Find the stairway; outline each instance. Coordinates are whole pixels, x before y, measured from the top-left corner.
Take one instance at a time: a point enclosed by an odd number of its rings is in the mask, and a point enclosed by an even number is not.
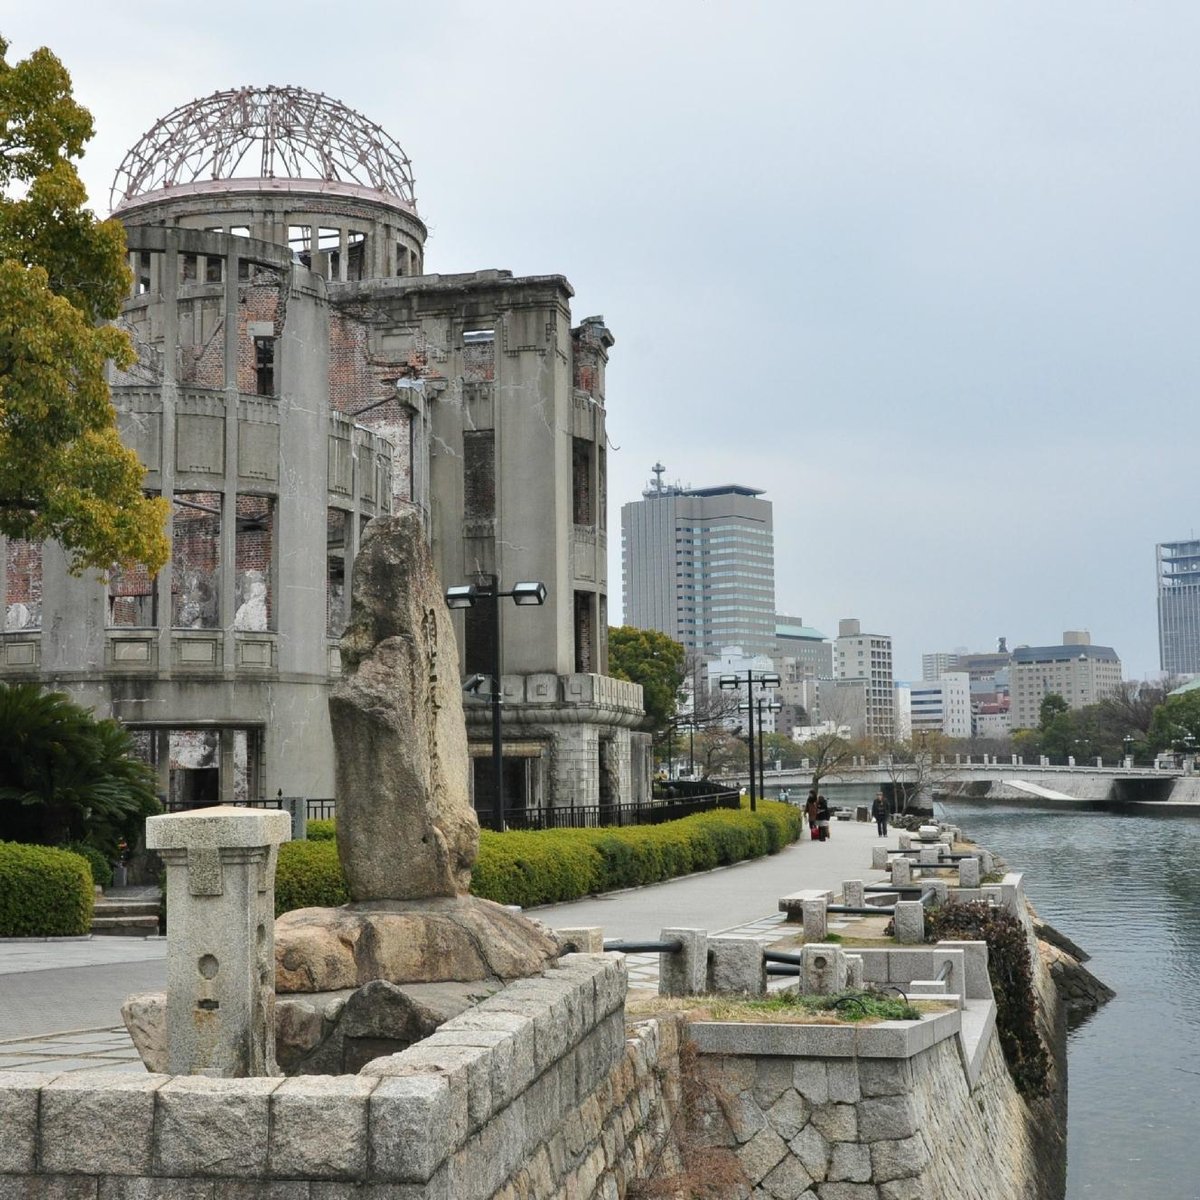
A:
[[[144,894],[158,889],[139,888],[135,889],[114,889],[102,896],[96,897],[90,933],[97,935],[135,937],[157,936],[159,930],[159,901],[156,896]],[[126,891],[143,894],[130,896],[119,894]]]

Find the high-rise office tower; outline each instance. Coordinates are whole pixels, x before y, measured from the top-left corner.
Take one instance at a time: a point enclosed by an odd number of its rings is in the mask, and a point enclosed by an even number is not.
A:
[[[1161,670],[1168,674],[1200,674],[1200,539],[1160,544],[1156,548],[1157,574],[1157,597]]]
[[[772,655],[775,650],[775,611],[772,506],[759,489],[733,484],[699,489],[662,483],[663,466],[654,466],[655,481],[643,493],[643,499],[622,505],[622,540],[624,623],[666,633],[703,658],[717,658],[724,647],[739,646],[747,656]]]

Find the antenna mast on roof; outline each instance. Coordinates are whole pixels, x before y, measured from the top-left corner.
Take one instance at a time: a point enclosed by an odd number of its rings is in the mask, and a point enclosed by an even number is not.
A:
[[[651,470],[655,477],[654,484],[654,491],[661,495],[663,491],[662,476],[666,468],[661,462],[657,462]]]

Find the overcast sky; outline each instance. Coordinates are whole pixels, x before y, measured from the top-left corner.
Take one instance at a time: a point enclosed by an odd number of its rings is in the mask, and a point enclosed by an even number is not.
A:
[[[574,318],[602,312],[616,337],[609,374],[611,615],[620,612],[619,506],[638,497],[658,459],[672,481],[757,485],[775,505],[777,607],[833,634],[842,615],[894,637],[898,677],[919,677],[922,651],[1058,642],[1062,630],[1080,628],[1119,651],[1129,678],[1158,673],[1153,546],[1196,530],[1200,164],[1200,6],[1193,3],[983,3],[631,2],[249,3],[143,3],[134,10],[68,0],[0,0],[0,26],[14,59],[46,43],[65,61],[99,128],[82,169],[100,213],[121,155],[161,115],[193,98],[237,85],[294,84],[331,94],[389,129],[413,159],[420,212],[431,227],[426,269],[449,272],[495,267],[568,276],[576,290]]]

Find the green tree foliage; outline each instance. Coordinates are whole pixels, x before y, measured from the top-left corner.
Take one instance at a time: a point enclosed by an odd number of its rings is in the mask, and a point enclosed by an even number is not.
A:
[[[1043,697],[1039,709],[1039,727],[1043,732],[1047,729],[1054,719],[1069,712],[1069,706],[1066,700],[1060,695],[1056,693],[1049,693]]]
[[[642,685],[648,729],[663,730],[676,712],[685,670],[685,655],[683,646],[660,632],[625,626],[609,629],[609,673],[614,677]]]
[[[1155,750],[1176,749],[1186,745],[1186,738],[1191,737],[1193,746],[1200,748],[1200,689],[1167,698],[1153,713],[1148,738],[1150,746]]]
[[[75,163],[93,132],[91,115],[72,98],[70,77],[59,60],[44,47],[14,65],[7,62],[7,43],[0,37],[0,533],[27,539],[56,539],[68,550],[74,570],[106,569],[114,562],[142,562],[154,573],[166,562],[169,551],[165,534],[166,502],[142,495],[143,470],[134,452],[121,445],[104,371],[109,360],[126,367],[134,359],[128,335],[111,325],[130,286],[123,229],[115,219],[100,223],[89,209]]]
[[[139,837],[145,817],[158,811],[154,771],[133,756],[130,734],[115,720],[99,720],[61,694],[42,692],[35,684],[0,685],[0,840],[53,845],[84,841],[113,858],[121,841],[132,843]]]

